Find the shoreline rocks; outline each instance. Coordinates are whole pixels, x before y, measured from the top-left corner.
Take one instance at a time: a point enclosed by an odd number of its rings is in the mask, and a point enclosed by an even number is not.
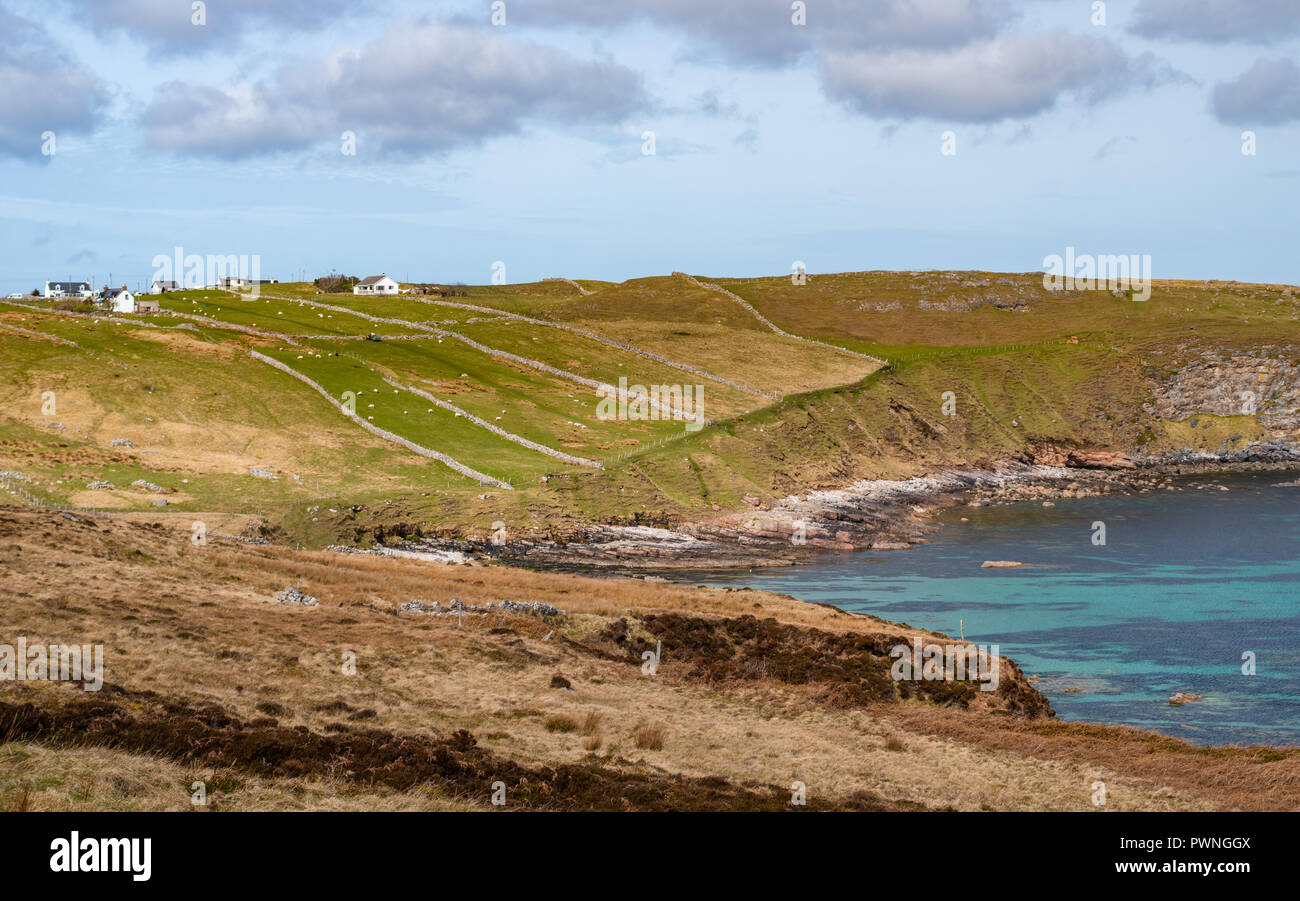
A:
[[[368,552],[448,562],[474,562],[474,558],[551,571],[621,574],[799,565],[830,551],[906,549],[924,542],[941,527],[933,519],[945,509],[962,506],[977,509],[987,506],[1123,493],[1142,494],[1162,489],[1223,487],[1173,481],[1186,475],[1208,479],[1220,473],[1298,468],[1300,451],[1282,444],[1253,446],[1230,459],[1202,453],[1178,452],[1142,457],[1109,452],[1067,452],[1040,446],[1025,459],[1004,461],[990,468],[952,468],[902,480],[864,480],[840,489],[802,491],[772,501],[750,496],[744,509],[722,513],[713,519],[681,524],[635,525],[588,525],[574,538],[517,538],[499,546],[482,541],[424,538]],[[1095,466],[1079,467],[1049,465],[1039,459],[1084,461]]]

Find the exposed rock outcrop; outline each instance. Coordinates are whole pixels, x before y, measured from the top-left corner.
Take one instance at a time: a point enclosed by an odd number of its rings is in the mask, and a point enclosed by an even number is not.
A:
[[[1214,351],[1204,352],[1201,358],[1185,365],[1172,375],[1155,381],[1153,385],[1153,404],[1149,409],[1164,420],[1182,420],[1198,414],[1221,416],[1257,415],[1260,423],[1275,432],[1275,437],[1300,431],[1300,349],[1288,347],[1257,350],[1249,353],[1226,354]]]
[[[316,598],[306,594],[296,587],[291,586],[287,586],[277,594],[275,600],[280,603],[307,606],[319,606],[319,602]]]

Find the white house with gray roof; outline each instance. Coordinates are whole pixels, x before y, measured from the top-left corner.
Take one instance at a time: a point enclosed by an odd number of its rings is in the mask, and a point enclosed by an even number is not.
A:
[[[90,298],[94,293],[89,282],[71,282],[47,281],[45,283],[44,297],[48,299],[63,298]]]
[[[383,275],[367,277],[356,284],[353,289],[354,295],[395,295],[399,293],[399,284],[384,273]]]

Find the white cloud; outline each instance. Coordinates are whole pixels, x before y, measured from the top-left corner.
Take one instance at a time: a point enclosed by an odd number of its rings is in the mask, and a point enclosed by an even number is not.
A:
[[[1300,3],[1295,0],[1141,0],[1134,11],[1133,32],[1145,37],[1189,40],[1210,43],[1224,43],[1234,41],[1267,43],[1292,37],[1300,33]]]
[[[142,118],[152,146],[198,156],[243,157],[338,141],[343,130],[357,132],[361,149],[417,156],[434,155],[519,131],[528,122],[579,123],[613,123],[648,105],[638,74],[610,61],[583,61],[548,46],[511,40],[489,31],[427,19],[398,25],[386,35],[359,49],[345,48],[321,59],[303,60],[282,69],[270,80],[216,87],[177,82],[162,86]]]
[[[644,21],[679,32],[700,48],[715,49],[730,60],[754,65],[787,65],[818,47],[849,49],[896,47],[948,48],[997,33],[1016,17],[1008,0],[813,0],[807,3],[806,25],[795,26],[790,0],[524,0],[511,5],[514,23],[568,28],[575,25],[608,28]]]
[[[93,131],[100,123],[109,101],[108,91],[98,78],[69,58],[44,29],[33,23],[0,9],[0,99],[0,153],[23,157],[40,158],[43,132],[52,131],[57,135]]]
[[[1300,67],[1291,58],[1259,59],[1251,68],[1234,80],[1217,84],[1211,96],[1210,107],[1216,118],[1225,123],[1252,125],[1269,125],[1300,120]]]
[[[926,118],[954,122],[989,122],[1030,117],[1053,108],[1062,97],[1070,96],[1092,104],[1136,86],[1149,86],[1182,78],[1150,56],[1130,57],[1108,39],[1058,30],[1039,34],[1018,34],[978,42],[946,52],[911,50],[888,52],[830,52],[822,60],[822,80],[826,93],[861,114],[881,118]]]
[[[206,0],[202,25],[196,24],[191,0],[61,0],[73,16],[101,34],[122,33],[143,41],[158,55],[183,55],[196,51],[230,47],[231,43],[251,33],[270,29],[283,32],[316,30],[348,13],[367,12],[371,7],[369,0]]]

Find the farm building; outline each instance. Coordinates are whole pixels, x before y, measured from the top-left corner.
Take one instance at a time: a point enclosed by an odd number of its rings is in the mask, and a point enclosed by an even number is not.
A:
[[[274,279],[258,279],[235,277],[223,277],[218,279],[214,287],[221,288],[246,288],[269,284],[279,284],[278,280]]]
[[[357,295],[394,295],[399,293],[399,286],[397,282],[385,274],[384,275],[367,277],[354,286],[353,293]]]

